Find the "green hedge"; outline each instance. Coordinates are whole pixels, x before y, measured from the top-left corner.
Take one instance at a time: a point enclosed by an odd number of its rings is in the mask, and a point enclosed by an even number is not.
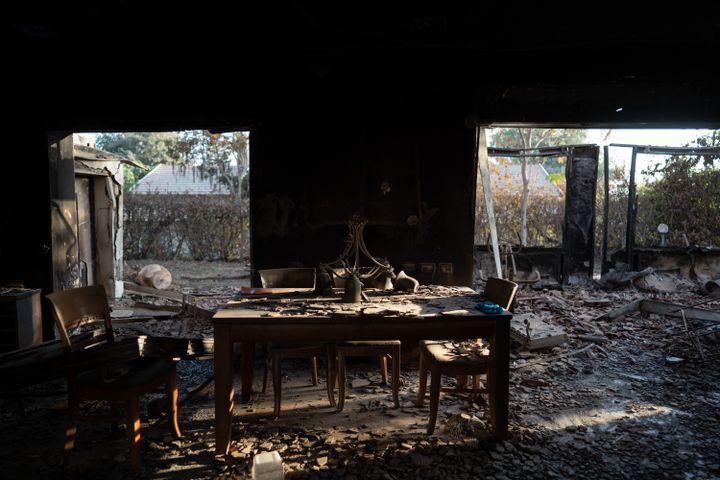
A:
[[[240,204],[233,195],[194,195],[126,194],[124,201],[124,255],[126,259],[138,259],[151,258],[159,260],[179,259],[232,261],[242,259],[247,254],[248,224],[247,202]]]

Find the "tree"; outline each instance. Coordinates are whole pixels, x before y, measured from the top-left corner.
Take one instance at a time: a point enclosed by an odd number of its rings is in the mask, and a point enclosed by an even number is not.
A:
[[[661,160],[642,172],[646,179],[638,188],[638,216],[636,222],[636,243],[640,245],[653,245],[658,243],[656,228],[659,223],[665,223],[671,228],[668,237],[670,245],[684,246],[685,238],[691,243],[701,245],[720,245],[720,224],[716,221],[720,214],[720,160],[717,156],[678,155]],[[715,130],[709,134],[701,137],[692,142],[691,147],[720,147],[720,130]]]
[[[179,137],[177,132],[121,132],[119,133],[100,133],[96,138],[96,144],[100,149],[123,155],[138,164],[143,165],[145,169],[124,165],[124,187],[127,191],[154,166],[158,164],[181,164],[185,161],[179,149]]]
[[[245,235],[248,225],[246,194],[248,190],[247,174],[248,168],[248,137],[246,132],[211,133],[205,129],[201,131],[187,131],[182,133],[179,144],[180,150],[188,162],[198,166],[202,174],[215,178],[220,183],[226,185],[234,197],[241,213],[238,219],[241,227],[239,231],[241,244],[245,245]]]
[[[546,146],[554,146],[579,144],[584,141],[586,134],[585,130],[571,129],[525,128],[500,128],[493,132],[492,139],[492,146],[497,147],[531,150]],[[527,244],[528,236],[528,228],[527,223],[530,188],[530,181],[528,167],[530,160],[534,158],[541,158],[540,163],[544,165],[551,175],[560,173],[564,162],[564,157],[523,157],[510,159],[521,164],[522,188],[520,240],[523,244]]]
[[[181,132],[179,143],[179,149],[187,162],[198,166],[202,174],[215,178],[221,183],[227,186],[240,203],[244,200],[243,181],[248,169],[248,158],[247,154],[248,140],[246,132],[232,132],[215,134],[204,130]]]

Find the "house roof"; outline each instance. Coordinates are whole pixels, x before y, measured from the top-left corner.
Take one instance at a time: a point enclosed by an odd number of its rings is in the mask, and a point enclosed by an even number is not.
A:
[[[521,165],[517,164],[496,164],[490,166],[492,186],[493,192],[508,192],[519,195],[522,194],[522,178]],[[536,164],[528,164],[528,176],[530,183],[530,194],[534,195],[553,196],[562,197],[564,192],[552,181],[548,177],[548,173],[542,165]]]
[[[158,164],[151,171],[137,182],[131,189],[132,193],[147,194],[167,194],[214,195],[231,194],[230,190],[226,185],[218,183],[215,179],[210,177],[206,174],[202,174],[198,168],[166,164]]]

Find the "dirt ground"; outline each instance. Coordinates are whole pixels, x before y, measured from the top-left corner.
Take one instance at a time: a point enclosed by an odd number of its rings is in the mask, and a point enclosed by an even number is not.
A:
[[[720,479],[720,379],[719,346],[709,337],[703,344],[704,362],[678,320],[635,312],[610,321],[600,319],[603,313],[641,297],[691,304],[708,299],[692,289],[671,294],[654,294],[631,288],[610,292],[584,288],[521,291],[518,296],[518,312],[535,312],[547,322],[565,328],[569,341],[553,348],[530,352],[518,349],[511,354],[510,433],[506,442],[490,442],[485,397],[466,394],[442,394],[436,435],[427,436],[428,406],[415,407],[418,382],[417,363],[408,345],[402,366],[401,408],[394,410],[389,387],[381,384],[377,361],[357,359],[349,365],[349,387],[344,412],[336,413],[328,403],[323,384],[311,386],[308,361],[289,361],[283,364],[283,401],[280,419],[272,419],[272,390],[262,395],[263,354],[257,356],[252,403],[235,405],[230,456],[214,456],[214,401],[212,385],[180,409],[181,440],[172,437],[164,420],[149,418],[145,398],[142,415],[142,478],[164,479],[249,478],[253,455],[277,449],[282,457],[287,478],[344,479],[486,478],[495,480],[564,478],[573,479]],[[107,425],[81,422],[73,458],[67,467],[61,466],[65,414],[63,395],[0,400],[0,466],[4,478],[94,478],[119,479],[128,477],[126,437],[110,438]],[[213,373],[212,361],[182,360],[178,365],[181,396]],[[182,275],[201,276],[195,268],[191,272],[170,264],[180,281],[212,282],[210,288],[226,294],[230,284],[221,280],[191,280]],[[240,275],[238,266],[212,264],[201,275]],[[32,387],[36,392],[63,389],[63,381]],[[708,309],[720,310],[720,299],[706,304]],[[88,401],[83,408],[98,409],[102,406]],[[180,288],[199,288],[197,282]],[[455,379],[442,380],[450,387]]]
[[[184,293],[207,292],[219,289],[238,289],[242,286],[250,286],[250,266],[249,261],[239,262],[219,262],[168,260],[158,261],[150,259],[134,260],[126,261],[124,265],[124,277],[126,281],[136,282],[137,274],[143,266],[151,264],[159,264],[168,269],[172,275],[172,283],[170,289],[180,291]]]

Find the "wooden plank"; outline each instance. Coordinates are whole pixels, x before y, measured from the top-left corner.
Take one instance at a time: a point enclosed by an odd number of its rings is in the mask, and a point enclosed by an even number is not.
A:
[[[123,195],[121,195],[121,186],[116,182],[122,182],[122,170],[111,166],[109,170],[116,171],[115,175],[104,177],[93,177],[92,182],[94,201],[95,238],[96,260],[96,273],[97,283],[104,286],[109,297],[118,298],[122,296],[122,256],[123,248],[122,213]]]
[[[91,210],[93,199],[92,201],[91,187],[92,179],[85,177],[75,177],[75,185],[77,208],[77,219],[78,241],[79,259],[81,267],[81,277],[80,282],[82,286],[96,285],[95,273],[96,271],[95,262],[96,254],[93,240],[94,220],[94,216]]]
[[[60,291],[70,288],[79,287],[78,254],[78,239],[77,228],[73,147],[72,134],[68,134],[50,145],[49,159],[50,165],[51,222],[52,242],[53,290]]]
[[[168,311],[178,313],[182,311],[182,307],[178,306],[166,305],[158,305],[149,303],[141,302],[135,302],[133,309],[134,308],[147,309],[151,310]]]
[[[685,306],[681,304],[669,303],[652,300],[643,300],[640,307],[640,310],[647,313],[651,313],[678,318],[682,318],[682,310],[686,318],[692,320],[697,320],[713,322],[720,322],[720,312],[698,308]]]
[[[641,307],[642,299],[640,299],[629,303],[623,306],[605,313],[595,318],[596,321],[600,320],[607,321],[613,320],[622,316],[638,311]]]
[[[170,291],[160,290],[149,287],[142,286],[134,283],[125,281],[124,284],[124,288],[129,292],[142,294],[151,295],[176,301],[180,302],[184,302],[184,298],[187,297],[181,293]]]
[[[478,163],[478,167],[482,182],[486,209],[490,231],[497,278],[502,278],[502,270],[500,257],[498,235],[492,196],[486,133],[485,128],[478,127],[477,155]]]

